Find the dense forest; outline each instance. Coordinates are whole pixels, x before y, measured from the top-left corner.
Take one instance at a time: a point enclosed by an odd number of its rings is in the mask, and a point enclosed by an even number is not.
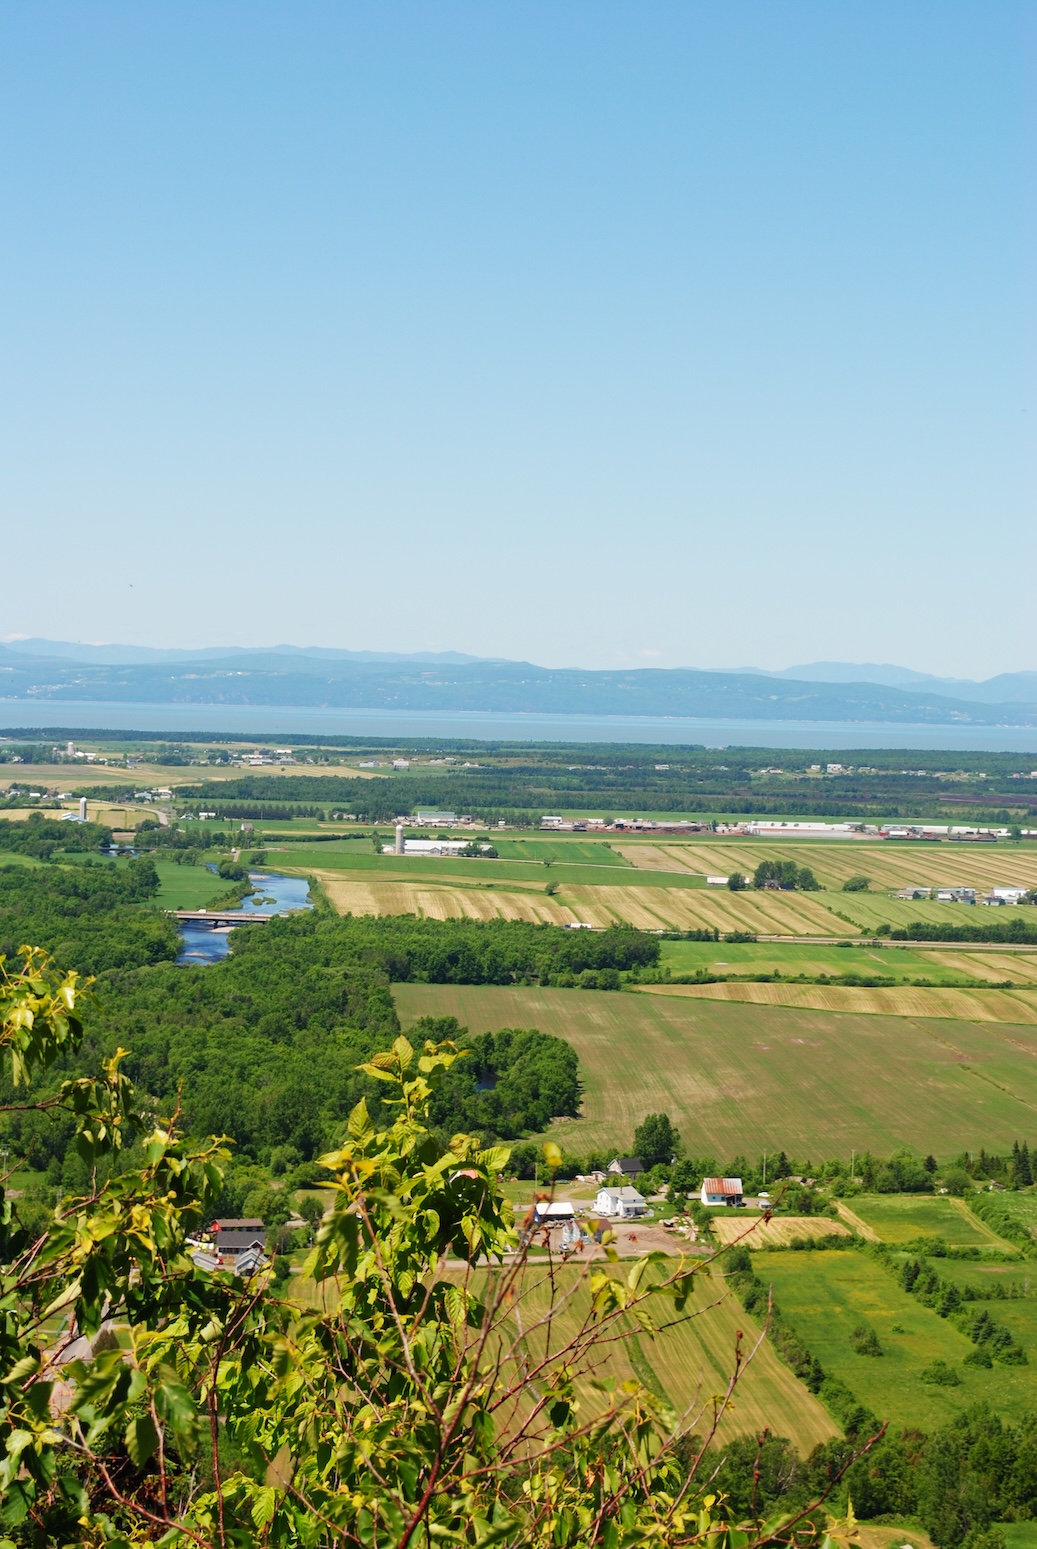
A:
[[[420,922],[413,918],[355,919],[314,912],[240,930],[231,957],[205,968],[176,966],[178,937],[170,920],[146,904],[158,885],[155,868],[147,857],[120,866],[88,858],[76,866],[0,866],[0,951],[12,960],[27,941],[51,951],[62,967],[96,975],[82,1048],[55,1066],[53,1081],[80,1074],[120,1047],[129,1050],[124,1069],[155,1101],[168,1102],[180,1091],[184,1117],[191,1134],[225,1133],[235,1141],[237,1174],[248,1184],[254,1167],[313,1180],[313,1159],[338,1142],[345,1116],[362,1095],[378,1114],[383,1088],[356,1068],[400,1032],[389,984],[402,979],[460,983],[501,983],[609,973],[658,957],[658,941],[627,929],[589,934],[515,922]],[[530,1028],[473,1036],[451,1020],[418,1024],[417,1035],[453,1039],[468,1051],[437,1092],[432,1116],[443,1131],[476,1130],[489,1142],[541,1131],[554,1116],[578,1112],[579,1085],[576,1055],[565,1041]],[[41,1115],[9,1114],[5,1140],[53,1185],[80,1186],[82,1165],[69,1146],[71,1131]]]

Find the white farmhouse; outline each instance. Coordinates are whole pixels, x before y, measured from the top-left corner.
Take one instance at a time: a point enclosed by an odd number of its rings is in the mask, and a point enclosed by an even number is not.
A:
[[[704,1178],[701,1187],[700,1196],[703,1206],[740,1206],[743,1202],[743,1187],[741,1178]]]
[[[596,1199],[596,1208],[600,1214],[609,1217],[617,1217],[621,1219],[634,1219],[644,1215],[646,1208],[646,1201],[637,1189],[629,1185],[606,1186],[599,1189]]]

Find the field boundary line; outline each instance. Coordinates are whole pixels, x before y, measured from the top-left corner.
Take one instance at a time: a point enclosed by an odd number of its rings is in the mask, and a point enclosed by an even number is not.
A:
[[[836,1200],[836,1204],[839,1215],[859,1235],[868,1241],[879,1243],[881,1239],[876,1231],[855,1212],[841,1200]]]
[[[973,1212],[969,1211],[963,1200],[952,1196],[948,1196],[955,1211],[967,1222],[971,1229],[978,1230],[988,1238],[991,1245],[1009,1253],[1014,1257],[1021,1257],[1020,1248],[997,1235],[982,1219]]]

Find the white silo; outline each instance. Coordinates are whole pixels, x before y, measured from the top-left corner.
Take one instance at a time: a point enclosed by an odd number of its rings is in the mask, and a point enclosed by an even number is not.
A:
[[[87,798],[83,795],[79,800],[79,819],[84,822],[87,821]]]
[[[397,823],[395,829],[395,854],[402,855],[405,853],[404,828],[402,823]]]

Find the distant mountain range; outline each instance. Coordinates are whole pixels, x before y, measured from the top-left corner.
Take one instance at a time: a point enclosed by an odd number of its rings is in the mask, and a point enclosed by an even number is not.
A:
[[[96,665],[132,666],[230,659],[239,656],[305,656],[328,661],[387,662],[425,662],[454,665],[477,662],[487,659],[455,652],[384,653],[317,647],[299,647],[287,644],[260,648],[230,647],[226,646],[190,649],[162,649],[142,646],[53,641],[41,638],[27,638],[5,641],[2,649],[35,659],[61,659]]]
[[[19,705],[18,722],[25,724],[25,707],[43,707],[50,701],[220,705],[658,716],[908,724],[1037,727],[1037,672],[1007,673],[982,683],[929,677],[903,668],[820,662],[779,672],[648,668],[618,671],[545,668],[528,663],[476,658],[458,653],[394,654],[286,646],[169,651],[121,645],[99,646],[21,639],[0,646],[0,704]]]
[[[890,664],[861,664],[830,662],[816,662],[774,671],[746,667],[739,671],[771,677],[809,682],[840,683],[864,683],[907,688],[914,692],[927,692],[963,700],[994,704],[1026,702],[1037,702],[1037,672],[1020,672],[1000,675],[984,681],[938,677]]]

